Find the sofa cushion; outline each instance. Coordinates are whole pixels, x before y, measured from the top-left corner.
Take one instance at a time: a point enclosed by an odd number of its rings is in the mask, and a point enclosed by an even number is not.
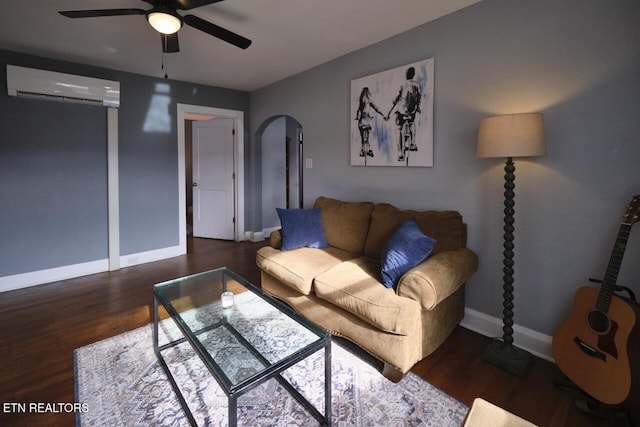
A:
[[[478,259],[474,252],[466,248],[461,248],[454,251],[446,251],[431,255],[424,261],[404,274],[399,281],[396,291],[398,295],[418,301],[423,310],[434,310],[439,304],[457,291],[478,268]]]
[[[324,233],[319,209],[285,209],[275,208],[280,219],[282,230],[282,243],[281,250],[284,251],[303,247],[318,248],[324,248],[328,246]]]
[[[320,196],[315,202],[314,207],[321,209],[321,217],[325,235],[329,245],[338,248],[359,254],[362,253],[369,228],[371,213],[375,205],[370,202],[345,202]]]
[[[420,321],[420,304],[416,301],[396,295],[393,290],[380,285],[380,264],[378,260],[367,257],[359,257],[339,264],[317,276],[314,282],[315,293],[318,297],[343,309],[383,331],[405,336],[415,329],[415,325]]]
[[[346,251],[330,247],[324,249],[302,248],[286,251],[281,251],[268,245],[257,250],[256,261],[259,268],[293,289],[305,295],[309,295],[314,279],[317,275],[346,260],[353,258],[355,255]]]
[[[395,290],[400,279],[406,272],[417,265],[429,256],[436,242],[436,241],[422,232],[415,218],[410,218],[402,223],[395,231],[385,245],[382,251],[381,258],[381,272],[383,283],[387,288],[391,288]]]
[[[437,241],[433,250],[434,254],[439,252],[458,249],[465,246],[465,226],[459,213],[455,211],[419,211],[407,210],[403,211],[389,204],[376,204],[371,216],[371,222],[364,249],[365,255],[376,258],[380,258],[383,247],[400,224],[411,217],[415,218],[424,234],[431,237]]]

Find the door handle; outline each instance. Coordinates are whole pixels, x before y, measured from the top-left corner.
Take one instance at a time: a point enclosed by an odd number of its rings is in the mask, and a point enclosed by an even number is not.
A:
[[[192,183],[192,187],[197,187],[198,186],[197,182],[193,182],[195,183]]]

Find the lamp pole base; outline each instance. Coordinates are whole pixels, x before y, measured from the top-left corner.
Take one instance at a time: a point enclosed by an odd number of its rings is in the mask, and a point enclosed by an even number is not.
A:
[[[494,339],[486,349],[483,354],[483,359],[488,362],[522,378],[526,378],[533,362],[533,358],[531,354],[526,351],[498,339]]]

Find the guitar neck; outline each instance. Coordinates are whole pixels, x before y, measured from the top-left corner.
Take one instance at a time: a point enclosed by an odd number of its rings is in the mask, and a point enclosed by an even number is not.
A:
[[[640,209],[640,195],[636,195],[632,199],[624,214],[608,265],[605,274],[596,303],[595,308],[607,314],[609,308],[616,284],[619,271],[632,225],[636,222],[640,221],[640,217],[638,213]]]
[[[611,300],[616,284],[621,264],[625,251],[632,224],[621,223],[619,230],[603,280],[596,304],[596,308],[606,313],[608,311]]]

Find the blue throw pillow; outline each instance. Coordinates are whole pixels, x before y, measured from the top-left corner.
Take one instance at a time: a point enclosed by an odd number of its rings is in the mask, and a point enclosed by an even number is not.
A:
[[[384,285],[388,288],[396,289],[399,280],[407,271],[420,263],[427,258],[435,246],[436,240],[423,234],[415,218],[410,218],[401,224],[392,235],[384,247],[381,254],[381,273]]]
[[[324,233],[321,220],[320,209],[284,209],[276,208],[281,223],[283,240],[281,250],[285,251],[302,247],[323,248],[328,246]]]

